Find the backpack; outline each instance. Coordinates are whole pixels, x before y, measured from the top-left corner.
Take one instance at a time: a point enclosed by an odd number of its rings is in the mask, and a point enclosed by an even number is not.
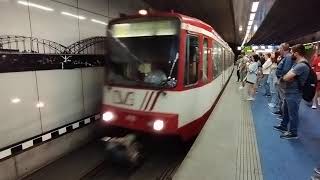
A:
[[[315,95],[316,91],[317,80],[317,76],[315,72],[312,69],[308,63],[303,61],[302,63],[306,64],[309,68],[309,73],[304,85],[302,86],[300,81],[298,80],[299,85],[302,92],[302,97],[305,101],[310,102],[312,101]]]

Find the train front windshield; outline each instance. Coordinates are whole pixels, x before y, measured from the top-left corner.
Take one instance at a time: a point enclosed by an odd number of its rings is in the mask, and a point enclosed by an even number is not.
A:
[[[174,87],[176,82],[178,54],[179,40],[179,21],[174,19],[161,19],[143,20],[139,19],[117,23],[110,26],[108,31],[109,43],[109,51],[107,61],[107,83],[112,85],[133,86],[157,88],[163,87],[170,88]]]

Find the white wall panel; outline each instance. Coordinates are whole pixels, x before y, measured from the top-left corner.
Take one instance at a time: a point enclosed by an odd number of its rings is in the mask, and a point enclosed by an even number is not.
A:
[[[37,92],[36,85],[35,76],[34,72],[20,72],[16,73],[0,73],[0,94],[1,92],[0,101],[0,120],[1,124],[0,129],[0,148],[17,142],[36,135],[41,133],[41,127],[39,110],[36,106],[37,100]],[[10,101],[16,99],[15,103]],[[20,102],[17,102],[17,99],[20,99]]]
[[[77,1],[79,0],[54,0],[65,4],[66,4],[76,7],[77,7]],[[92,0],[88,0],[90,1]]]
[[[101,111],[102,100],[103,94],[102,96],[103,91],[104,73],[104,68],[102,67],[97,67],[93,68],[83,68],[82,70],[83,84],[84,93],[84,97],[85,115],[88,116]]]
[[[78,7],[85,10],[89,11],[106,16],[108,16],[108,0],[78,0]]]
[[[0,27],[1,25],[0,32],[0,36],[3,35],[19,35],[26,36],[30,37],[31,36],[29,20],[28,11],[28,7],[20,4],[18,4],[16,0],[0,0]]]
[[[84,113],[83,104],[83,98],[81,77],[81,73],[80,69],[75,69],[73,70],[59,70],[39,71],[37,72],[39,92],[39,99],[44,103],[44,107],[41,110],[41,114],[42,120],[43,130],[46,131],[53,129],[68,123],[78,120],[82,118]]]
[[[79,14],[88,18],[87,20],[83,21],[79,21],[80,33],[80,39],[84,39],[96,36],[106,36],[106,30],[107,26],[106,25],[97,23],[92,21],[92,19],[108,23],[108,18],[104,16],[101,16],[91,13],[81,10],[79,10]]]
[[[48,0],[30,0],[30,2],[42,5],[54,9],[54,11],[47,11],[35,8],[30,7],[30,13],[33,37],[35,37],[50,40],[61,44],[67,46],[79,40],[79,36],[78,19],[70,16],[62,15],[61,12],[67,12],[72,14],[77,15],[77,9],[63,4]]]

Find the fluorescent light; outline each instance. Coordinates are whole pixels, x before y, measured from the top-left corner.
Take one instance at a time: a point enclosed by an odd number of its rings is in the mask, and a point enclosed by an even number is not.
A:
[[[91,19],[91,21],[96,23],[104,25],[109,25],[107,23],[99,20],[93,19]]]
[[[258,27],[257,25],[254,25],[254,31],[257,31]]]
[[[47,7],[37,4],[25,1],[18,1],[18,3],[26,6],[33,7],[44,10],[49,11],[54,11],[54,9]]]
[[[253,21],[249,21],[248,24],[250,27],[253,23]]]
[[[243,28],[242,26],[239,26],[239,30],[240,32],[244,29]]]
[[[43,102],[39,101],[36,105],[37,108],[41,108],[45,106]]]
[[[253,21],[255,17],[255,13],[250,13],[250,16],[249,20],[252,21]]]
[[[238,50],[240,51],[241,50],[241,46],[238,46],[237,49]]]
[[[260,46],[261,49],[265,49],[265,46]]]
[[[274,47],[270,45],[269,44],[268,49],[272,49]]]
[[[81,20],[87,19],[83,16],[80,16],[66,12],[61,12],[61,14],[69,16],[80,19]]]
[[[139,14],[142,15],[147,15],[148,14],[147,10],[143,9],[141,9],[140,11],[139,9]]]
[[[17,98],[13,98],[12,100],[11,98],[11,103],[16,104],[21,102],[21,99]]]
[[[253,2],[252,5],[251,12],[256,12],[258,8],[259,2]]]
[[[253,26],[248,26],[247,29],[248,30],[250,31],[252,27]]]

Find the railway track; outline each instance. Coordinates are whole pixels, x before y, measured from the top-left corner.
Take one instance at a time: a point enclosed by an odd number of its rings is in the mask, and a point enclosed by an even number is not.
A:
[[[107,158],[96,166],[88,171],[85,175],[81,177],[81,180],[103,180],[107,179],[120,180],[170,180],[181,163],[189,150],[193,142],[185,143],[180,142],[169,138],[165,139],[161,138],[153,138],[148,137],[138,140],[145,147],[143,151],[144,159],[143,163],[139,167],[133,168],[128,167],[120,166],[112,162]]]

